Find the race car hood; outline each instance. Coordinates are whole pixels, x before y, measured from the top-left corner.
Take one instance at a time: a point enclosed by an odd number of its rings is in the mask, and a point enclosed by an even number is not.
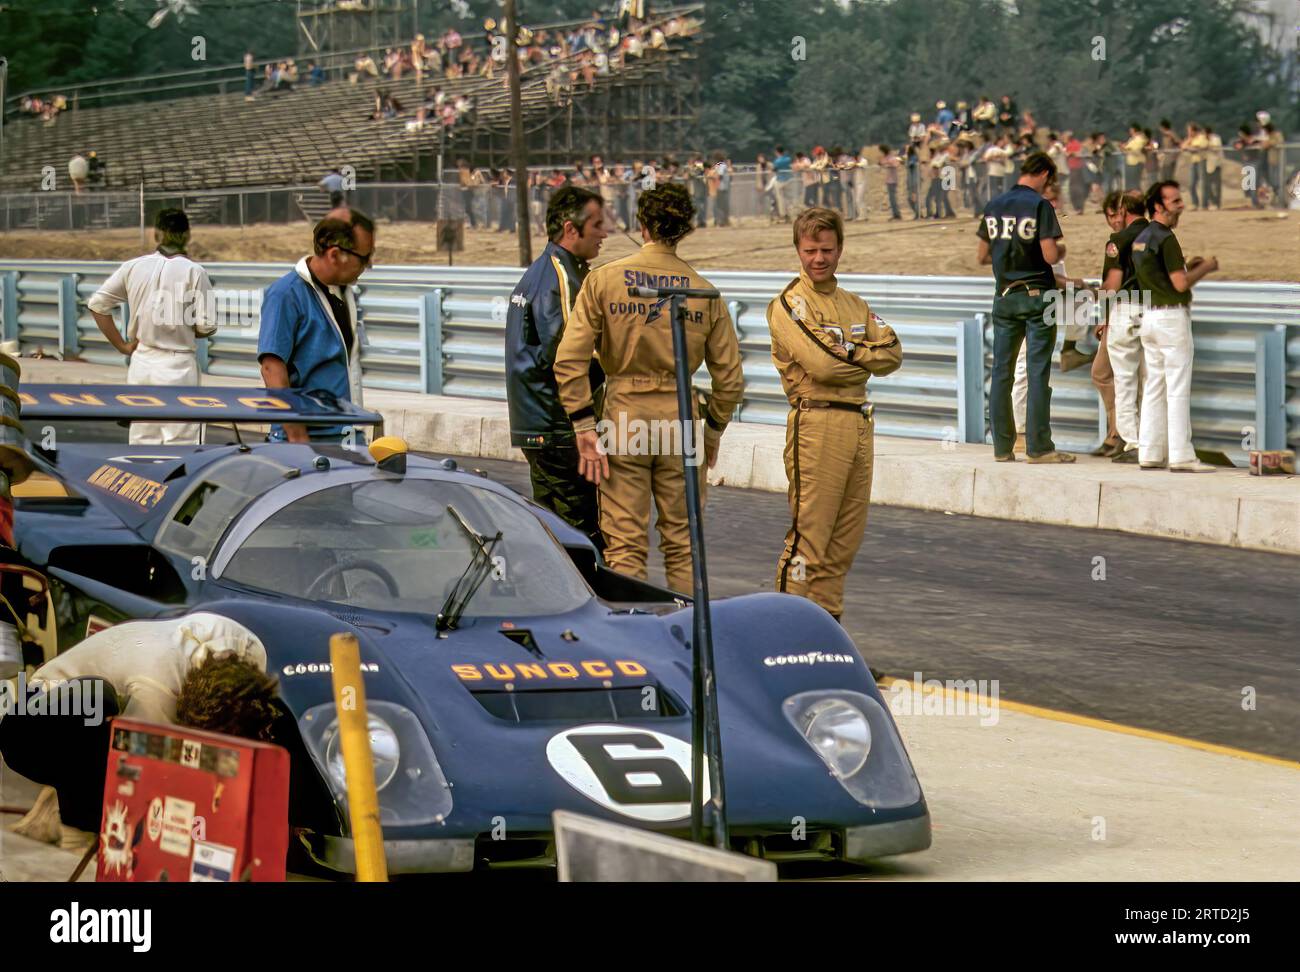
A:
[[[548,618],[467,620],[460,630],[438,633],[432,617],[236,601],[201,606],[244,623],[262,639],[286,702],[297,716],[333,700],[328,636],[344,630],[358,637],[367,700],[396,704],[411,712],[423,728],[455,800],[448,815],[436,826],[403,827],[400,820],[384,819],[386,836],[473,836],[491,830],[493,818],[506,814],[517,831],[546,832],[552,809],[562,808],[670,831],[684,828],[690,807],[683,803],[676,815],[635,803],[593,799],[582,781],[583,765],[574,770],[569,733],[599,729],[603,739],[653,752],[676,747],[689,754],[692,611],[687,609],[663,615],[618,612],[595,598],[579,610]],[[792,818],[875,821],[914,812],[914,807],[862,807],[831,777],[801,735],[782,715],[782,701],[803,690],[846,687],[881,702],[872,678],[843,631],[814,606],[783,595],[752,595],[715,603],[713,610],[723,744],[728,763],[727,794],[735,827],[767,825]],[[656,757],[661,786],[680,785],[690,764],[678,758],[676,768]],[[787,656],[824,657],[828,663],[779,666],[764,659]]]

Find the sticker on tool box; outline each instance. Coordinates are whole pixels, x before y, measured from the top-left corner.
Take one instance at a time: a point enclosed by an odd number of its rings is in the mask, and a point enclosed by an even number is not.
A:
[[[196,840],[194,844],[194,853],[191,865],[190,882],[231,882],[235,866],[236,850],[230,847]]]
[[[198,741],[134,730],[119,729],[114,732],[112,747],[116,750],[196,769],[223,777],[233,778],[239,774],[240,754],[238,750],[211,744],[203,744]]]
[[[149,839],[154,842],[158,841],[161,835],[163,820],[163,804],[161,798],[155,797],[150,804],[147,819],[147,831]]]
[[[162,833],[159,845],[162,851],[184,857],[189,857],[191,848],[191,839],[194,820],[195,806],[193,802],[167,796],[164,803]]]

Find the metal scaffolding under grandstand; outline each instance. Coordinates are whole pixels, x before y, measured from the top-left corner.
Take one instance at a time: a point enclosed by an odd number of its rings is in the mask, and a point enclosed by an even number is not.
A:
[[[352,51],[363,48],[374,49],[407,44],[418,31],[419,0],[333,0],[309,8],[301,6],[296,15],[298,48],[297,56],[301,58],[329,52]]]
[[[106,165],[106,178],[93,188],[158,192],[294,185],[313,182],[335,165],[350,165],[359,182],[431,181],[461,157],[478,167],[510,165],[509,92],[500,75],[444,78],[411,72],[398,79],[369,76],[353,68],[358,55],[368,53],[380,61],[384,48],[410,42],[418,9],[413,0],[375,0],[363,10],[319,7],[305,12],[298,33],[304,44],[308,30],[320,52],[309,55],[327,75],[327,83],[281,91],[258,89],[254,99],[244,98],[245,74],[241,63],[140,78],[104,80],[62,89],[71,107],[53,122],[17,117],[18,94],[9,98],[4,157],[0,162],[0,190],[17,193],[67,188],[66,160],[93,147]],[[685,155],[705,148],[698,135],[703,4],[657,10],[650,27],[687,17],[693,26],[615,67],[585,77],[577,56],[529,67],[522,77],[522,111],[532,166],[566,166],[597,153],[614,162]],[[436,119],[422,125],[414,123],[415,110],[437,85],[448,98],[465,95],[475,106],[446,133]],[[396,117],[366,118],[380,91],[400,100],[406,109]],[[168,99],[184,99],[184,111],[158,111]],[[258,61],[253,74],[258,78],[273,59]],[[575,27],[576,23],[546,25],[548,30]],[[366,31],[359,46],[352,31]]]

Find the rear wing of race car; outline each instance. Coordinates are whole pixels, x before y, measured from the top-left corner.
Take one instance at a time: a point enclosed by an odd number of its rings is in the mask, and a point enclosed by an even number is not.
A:
[[[16,390],[23,420],[59,421],[126,421],[223,423],[297,423],[311,426],[332,425],[383,426],[382,416],[325,393],[249,387],[23,384]]]

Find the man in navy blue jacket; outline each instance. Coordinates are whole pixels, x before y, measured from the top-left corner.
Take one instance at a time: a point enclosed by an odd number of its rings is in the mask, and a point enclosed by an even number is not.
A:
[[[578,456],[572,424],[560,403],[553,366],[558,345],[584,279],[608,232],[601,194],[582,187],[567,186],[557,191],[548,204],[546,222],[549,241],[541,255],[526,271],[511,296],[507,313],[505,357],[512,445],[522,449],[529,464],[534,499],[589,536],[602,549],[596,487],[578,474]],[[603,383],[603,376],[593,359],[592,387]]]

